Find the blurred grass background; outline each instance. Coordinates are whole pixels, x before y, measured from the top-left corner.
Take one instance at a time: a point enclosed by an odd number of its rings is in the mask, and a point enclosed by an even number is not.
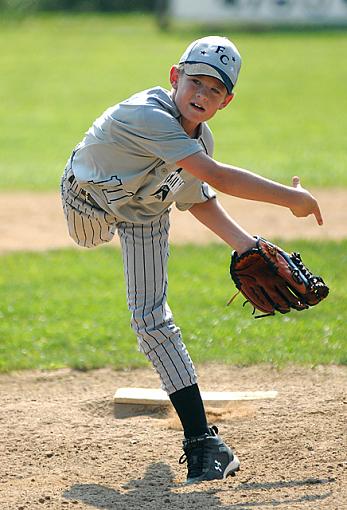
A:
[[[109,14],[42,14],[14,22],[1,22],[0,33],[1,52],[0,57],[0,115],[2,126],[0,137],[0,163],[1,189],[57,190],[60,174],[74,145],[79,142],[93,121],[104,109],[137,91],[156,85],[169,87],[168,75],[171,64],[175,64],[190,40],[207,34],[209,30],[191,27],[161,32],[150,15]],[[341,30],[271,31],[257,33],[237,30],[213,29],[217,33],[231,37],[239,48],[243,58],[243,65],[234,102],[210,121],[215,137],[217,159],[251,169],[263,175],[288,183],[291,175],[297,172],[307,186],[347,186],[346,162],[347,102],[346,88],[347,76],[347,33]]]
[[[161,32],[150,15],[79,14],[41,14],[14,20],[0,20],[0,120],[0,186],[1,190],[58,191],[60,176],[71,150],[94,120],[104,109],[137,91],[155,85],[168,86],[169,67],[176,62],[190,41],[208,33],[207,29],[193,27]],[[234,102],[210,122],[215,136],[217,159],[248,168],[287,184],[293,174],[299,174],[307,187],[346,187],[347,77],[347,33],[341,30],[257,31],[214,29],[214,33],[232,37],[243,55],[243,66]],[[0,256],[0,370],[70,366],[83,369],[107,365],[126,367],[147,364],[144,356],[136,352],[136,339],[129,326],[130,317],[126,307],[121,256],[118,250],[107,247],[91,251],[65,250],[42,253],[17,253]],[[243,308],[241,296],[229,309],[224,306],[234,289],[228,277],[229,248],[218,245],[203,247],[172,247],[170,263],[170,305],[195,362],[216,360],[237,364],[270,363],[279,366],[289,363],[347,363],[347,351],[343,328],[347,306],[346,281],[346,242],[291,242],[289,246],[278,240],[285,247],[303,252],[306,263],[324,276],[331,288],[330,297],[319,306],[302,314],[297,313],[254,321],[250,308]]]
[[[85,369],[110,365],[117,368],[143,365],[147,363],[143,354],[138,353],[135,335],[130,328],[130,317],[126,304],[121,252],[109,246],[92,250],[61,250],[41,254],[27,253],[2,256],[0,271],[0,371],[24,368],[54,368],[64,366]],[[280,367],[290,362],[314,366],[321,363],[347,363],[346,342],[344,334],[346,293],[345,269],[347,262],[347,240],[339,242],[319,243],[319,250],[314,243],[302,241],[295,242],[295,248],[305,253],[305,259],[312,267],[318,267],[331,288],[331,294],[322,304],[303,313],[294,311],[289,314],[254,320],[251,305],[242,306],[244,299],[241,295],[227,308],[226,303],[235,290],[228,275],[229,251],[224,245],[172,247],[169,268],[169,302],[193,359],[197,362],[218,361],[232,364],[245,365],[267,362]],[[283,246],[289,250],[289,245],[282,242]]]

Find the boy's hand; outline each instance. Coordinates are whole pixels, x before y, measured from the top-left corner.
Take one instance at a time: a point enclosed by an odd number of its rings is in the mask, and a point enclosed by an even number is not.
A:
[[[317,200],[305,189],[301,186],[300,179],[297,175],[292,178],[292,186],[299,192],[296,203],[290,207],[293,214],[298,217],[305,217],[311,214],[314,214],[318,224],[323,226],[323,221],[319,206]]]

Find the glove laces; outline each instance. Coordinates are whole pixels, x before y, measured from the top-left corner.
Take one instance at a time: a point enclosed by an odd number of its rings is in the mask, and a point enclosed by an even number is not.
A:
[[[313,285],[323,281],[322,278],[312,274],[304,264],[302,261],[300,253],[294,252],[293,252],[290,257],[297,267],[299,269],[295,271],[294,272],[293,276],[295,276],[297,280],[301,280],[299,273],[299,271],[300,271],[310,284]]]

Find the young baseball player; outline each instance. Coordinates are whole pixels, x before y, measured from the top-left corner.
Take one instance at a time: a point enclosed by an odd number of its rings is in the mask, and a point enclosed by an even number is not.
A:
[[[92,247],[111,241],[116,231],[121,239],[128,306],[131,313],[131,323],[138,340],[139,348],[152,363],[180,419],[184,432],[182,463],[187,460],[188,470],[187,482],[192,483],[205,480],[222,479],[237,472],[240,463],[236,455],[220,438],[217,428],[208,426],[193,363],[183,342],[179,328],[175,323],[167,301],[167,277],[169,214],[172,203],[181,211],[187,210],[240,254],[256,244],[254,238],[236,223],[220,205],[213,189],[242,198],[272,203],[289,208],[298,218],[314,214],[318,223],[323,222],[317,202],[309,192],[302,188],[298,177],[293,178],[292,186],[281,185],[243,169],[218,162],[213,159],[213,141],[211,132],[206,122],[231,102],[241,65],[241,57],[235,45],[226,38],[213,36],[196,40],[186,49],[179,62],[170,69],[171,91],[158,86],[138,93],[105,111],[91,126],[68,160],[61,184],[63,207],[70,235],[81,246]]]

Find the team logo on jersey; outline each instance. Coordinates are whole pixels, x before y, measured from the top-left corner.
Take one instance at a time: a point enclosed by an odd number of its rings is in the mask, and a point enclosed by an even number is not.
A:
[[[167,176],[158,189],[153,195],[158,197],[162,201],[164,201],[169,193],[170,192],[174,194],[184,185],[184,181],[180,175],[182,168],[181,168],[173,172]]]

